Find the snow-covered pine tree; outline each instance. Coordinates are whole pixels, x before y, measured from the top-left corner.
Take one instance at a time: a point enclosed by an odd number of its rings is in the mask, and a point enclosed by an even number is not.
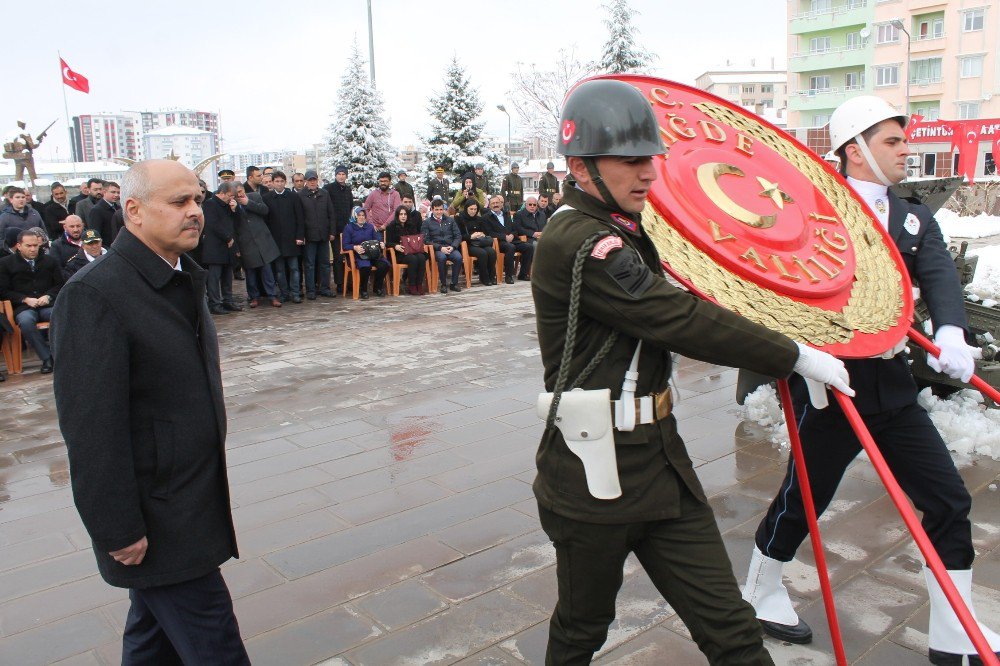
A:
[[[603,21],[609,32],[607,41],[603,45],[602,56],[595,66],[598,71],[604,73],[634,73],[647,69],[656,57],[635,43],[635,35],[639,32],[632,22],[639,13],[630,7],[628,0],[610,0],[610,5],[601,5],[610,15]]]
[[[444,87],[442,91],[432,93],[428,108],[432,121],[430,133],[422,138],[424,158],[418,166],[418,183],[414,183],[424,195],[427,180],[432,177],[434,168],[438,165],[444,165],[447,177],[454,181],[473,169],[477,162],[484,163],[484,171],[494,188],[499,187],[499,177],[503,172],[503,157],[491,147],[483,135],[484,122],[475,122],[482,112],[483,105],[477,88],[470,83],[464,69],[454,55],[445,72]]]
[[[395,151],[390,143],[390,125],[384,114],[385,107],[382,96],[372,85],[369,78],[367,60],[363,57],[355,39],[341,82],[335,112],[327,133],[324,155],[320,169],[324,179],[329,182],[333,181],[336,167],[342,164],[348,167],[348,182],[351,186],[356,199],[363,199],[376,186],[379,172],[387,171],[395,175],[398,165]]]

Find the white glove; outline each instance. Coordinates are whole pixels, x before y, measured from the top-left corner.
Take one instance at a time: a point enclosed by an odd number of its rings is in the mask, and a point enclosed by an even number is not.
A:
[[[825,386],[833,388],[850,397],[855,397],[855,392],[850,387],[848,373],[842,361],[829,354],[796,342],[799,349],[799,356],[794,366],[793,371],[803,376],[806,380],[811,402],[815,408],[822,409],[828,406],[828,401]]]
[[[958,379],[964,383],[968,382],[973,374],[975,369],[973,350],[977,351],[981,355],[979,348],[973,348],[966,344],[964,331],[960,327],[952,325],[942,325],[935,334],[935,344],[940,348],[941,352],[938,358],[928,354],[927,363],[934,371],[943,373],[953,379]]]

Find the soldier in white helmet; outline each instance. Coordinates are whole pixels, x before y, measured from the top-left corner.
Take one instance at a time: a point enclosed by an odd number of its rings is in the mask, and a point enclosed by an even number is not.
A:
[[[856,193],[867,203],[900,251],[913,283],[919,286],[933,323],[935,343],[942,349],[940,359],[927,359],[934,369],[967,382],[975,370],[971,349],[966,343],[967,326],[960,283],[937,222],[926,206],[900,199],[887,189],[905,178],[908,147],[905,131],[907,118],[879,97],[863,96],[850,99],[835,110],[830,121],[832,147],[842,173]],[[938,431],[917,401],[917,389],[903,351],[905,339],[877,358],[845,361],[856,396],[853,400],[904,492],[923,515],[922,524],[967,605],[972,608],[971,583],[974,554],[969,517],[971,499]],[[753,605],[766,634],[788,642],[810,643],[813,632],[797,615],[782,581],[782,566],[792,559],[808,532],[797,475],[790,459],[786,476],[757,531],[744,597]],[[817,515],[827,508],[846,469],[862,447],[835,400],[823,411],[810,405],[803,385],[793,379],[793,399]],[[930,570],[924,569],[930,597],[929,657],[932,664],[962,664],[966,654],[971,664],[980,663],[975,650]],[[1000,650],[1000,636],[983,627],[992,650]]]

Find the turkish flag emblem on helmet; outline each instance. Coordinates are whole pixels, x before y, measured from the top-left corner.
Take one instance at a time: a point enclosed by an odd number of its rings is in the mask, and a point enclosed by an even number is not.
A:
[[[575,133],[575,122],[572,120],[565,120],[562,126],[561,133],[561,138],[564,144],[568,144],[572,139]]]

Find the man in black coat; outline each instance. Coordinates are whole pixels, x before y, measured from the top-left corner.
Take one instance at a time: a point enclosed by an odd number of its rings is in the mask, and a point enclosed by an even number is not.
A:
[[[305,245],[304,208],[300,197],[287,187],[287,178],[283,172],[277,171],[272,174],[272,182],[274,189],[266,193],[263,199],[268,208],[267,221],[268,227],[281,255],[274,263],[274,274],[284,302],[290,299],[293,303],[301,303],[299,258],[301,254],[301,249]]]
[[[206,287],[210,312],[216,315],[223,315],[244,309],[233,302],[233,274],[232,259],[234,254],[235,230],[239,217],[235,196],[237,185],[231,182],[222,182],[212,197],[202,205],[204,213],[204,233],[201,244],[201,254],[202,264],[208,269],[208,277]]]
[[[317,171],[308,169],[304,175],[305,187],[298,195],[302,201],[304,213],[305,245],[304,279],[307,299],[315,300],[318,292],[320,296],[331,297],[335,295],[330,286],[330,241],[334,240],[336,224],[332,203],[328,192],[319,188]]]
[[[344,260],[341,253],[340,236],[349,222],[354,205],[354,200],[351,186],[347,182],[348,170],[344,165],[336,166],[334,182],[325,185],[324,189],[329,193],[334,212],[334,217],[336,224],[335,238],[333,242],[333,276],[339,293],[343,284],[344,266]]]
[[[68,284],[53,317],[55,352],[64,361],[55,375],[55,396],[61,430],[67,445],[74,501],[92,541],[99,571],[108,584],[129,589],[131,604],[123,635],[123,664],[249,664],[219,565],[238,555],[231,511],[225,459],[226,417],[215,326],[205,304],[205,272],[184,253],[197,246],[202,224],[201,195],[195,174],[175,160],[137,162],[123,179],[127,225],[107,255],[79,271]]]
[[[90,210],[85,220],[87,229],[93,229],[99,233],[103,239],[107,239],[110,244],[116,235],[118,230],[113,220],[116,212],[120,209],[120,187],[118,183],[109,181],[103,184],[103,197]]]
[[[80,216],[86,223],[89,218],[89,212],[103,197],[103,180],[96,178],[91,178],[87,183],[89,194],[86,198],[76,203],[75,207],[69,211]]]
[[[54,302],[64,282],[61,266],[55,259],[39,252],[45,239],[38,232],[29,229],[20,232],[13,252],[0,260],[0,299],[10,300],[13,306],[15,322],[20,329],[22,336],[32,347],[42,361],[41,374],[51,373],[53,369],[53,355],[43,332],[37,328],[37,323],[50,321]]]
[[[80,186],[79,193],[69,200],[67,205],[68,213],[72,214],[76,214],[76,207],[80,201],[82,201],[88,197],[90,193],[89,183],[85,183]]]
[[[483,215],[484,224],[488,230],[489,234],[498,240],[500,251],[503,255],[504,271],[504,281],[508,284],[514,284],[515,252],[519,252],[521,256],[520,270],[517,278],[528,281],[534,249],[533,243],[518,240],[518,231],[508,211],[504,210],[505,198],[501,195],[493,195],[490,199],[489,211]]]
[[[517,235],[522,235],[527,237],[528,242],[533,243],[538,240],[541,236],[546,223],[546,215],[539,208],[537,198],[530,196],[525,201],[524,208],[516,212],[514,216],[514,223],[517,230]]]
[[[82,240],[85,229],[82,220],[77,215],[70,215],[63,221],[61,234],[53,240],[48,251],[49,255],[56,259],[60,267],[65,267],[66,263],[82,249]]]
[[[50,238],[53,239],[57,238],[62,232],[61,224],[69,214],[66,188],[60,183],[54,182],[51,187],[51,198],[43,207],[42,217],[45,224],[45,228]]]

